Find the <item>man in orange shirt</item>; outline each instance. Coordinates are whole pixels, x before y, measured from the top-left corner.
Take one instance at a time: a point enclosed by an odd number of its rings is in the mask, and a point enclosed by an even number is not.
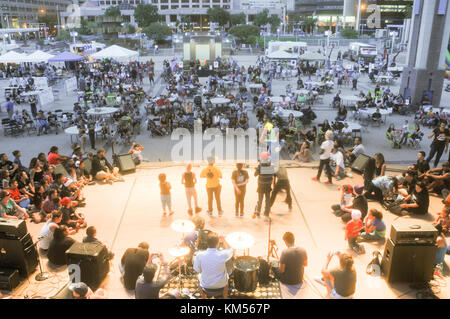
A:
[[[207,178],[206,186],[208,198],[208,210],[207,212],[209,216],[212,216],[213,204],[213,196],[215,197],[217,205],[218,213],[219,218],[223,215],[223,211],[221,205],[220,195],[221,191],[220,179],[222,178],[222,173],[220,169],[214,166],[215,162],[215,159],[212,155],[207,158],[208,163],[208,167],[204,168],[201,172],[200,177],[203,178]]]

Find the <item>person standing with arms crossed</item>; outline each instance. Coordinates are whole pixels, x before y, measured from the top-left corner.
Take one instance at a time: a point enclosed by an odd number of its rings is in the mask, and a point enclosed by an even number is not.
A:
[[[189,216],[193,216],[193,211],[191,203],[191,199],[194,198],[195,208],[195,213],[198,214],[202,210],[198,205],[198,200],[197,193],[195,187],[196,182],[197,184],[197,180],[195,175],[196,174],[191,171],[192,169],[192,165],[190,162],[186,167],[186,171],[183,173],[181,182],[185,187],[186,196],[188,205],[188,214]]]
[[[220,169],[214,166],[215,162],[215,159],[212,155],[207,158],[208,163],[208,167],[203,169],[200,175],[201,178],[207,178],[206,186],[208,198],[208,210],[207,212],[210,217],[212,217],[213,203],[213,196],[215,197],[218,211],[218,215],[220,218],[223,214],[223,211],[221,205],[220,195],[221,191],[220,179],[222,178],[222,173]]]
[[[235,217],[244,217],[244,202],[246,191],[246,186],[249,180],[249,175],[247,171],[243,169],[243,163],[237,163],[236,166],[237,169],[233,172],[231,177],[234,188],[235,196],[236,200],[235,203]]]
[[[320,181],[320,177],[323,169],[325,166],[326,173],[328,177],[328,181],[324,183],[328,185],[332,184],[332,176],[330,164],[330,158],[331,150],[332,150],[334,146],[332,141],[331,140],[333,133],[330,129],[325,134],[325,141],[322,143],[320,153],[320,162],[318,171],[317,176],[312,178],[313,181]]]

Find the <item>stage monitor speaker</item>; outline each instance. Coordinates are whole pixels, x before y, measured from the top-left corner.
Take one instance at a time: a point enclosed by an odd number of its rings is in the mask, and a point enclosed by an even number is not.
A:
[[[391,227],[390,238],[394,244],[426,244],[433,245],[435,244],[438,233],[437,229],[431,224],[423,221],[418,220],[413,222],[406,222],[393,224]]]
[[[364,154],[360,154],[354,161],[352,164],[351,169],[361,174],[366,167],[370,158],[370,157]]]
[[[83,161],[85,168],[85,170],[87,174],[91,174],[92,168],[92,163],[91,159],[88,158],[84,160]]]
[[[0,267],[11,268],[17,268],[19,271],[21,277],[27,277],[34,272],[38,264],[38,253],[35,246],[29,233],[21,238],[16,238],[0,237]]]
[[[108,252],[106,246],[96,243],[74,243],[66,252],[67,265],[71,265],[74,264],[80,266],[81,276],[80,280],[85,283],[94,291],[97,289],[108,273],[110,265],[109,264]]]
[[[382,271],[386,279],[390,283],[398,282],[415,283],[422,283],[427,282],[432,279],[437,248],[436,245],[403,244],[394,244],[390,238],[386,243],[381,265]]]
[[[0,218],[0,237],[13,238],[21,238],[27,234],[28,233],[26,223],[24,220],[12,219]]]
[[[64,176],[66,177],[70,175],[68,173],[67,171],[62,164],[56,164],[54,170],[54,175],[56,175],[60,173]]]
[[[4,290],[11,291],[19,285],[20,283],[19,271],[17,269],[9,268],[0,268],[0,290]]]
[[[117,163],[121,173],[130,173],[135,172],[136,168],[136,166],[131,154],[120,154],[122,155],[117,155]]]

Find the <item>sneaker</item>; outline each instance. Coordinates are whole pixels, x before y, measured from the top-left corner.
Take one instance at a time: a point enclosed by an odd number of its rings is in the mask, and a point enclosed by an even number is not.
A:
[[[188,209],[187,213],[188,213],[189,216],[193,216],[193,210],[192,209]]]
[[[239,217],[243,218],[244,217],[244,213],[240,213],[240,216]]]
[[[172,216],[174,213],[174,211],[171,211],[169,214],[169,216]]]
[[[107,183],[111,185],[113,184],[113,181],[108,179],[106,182]]]
[[[321,276],[317,276],[319,277],[314,277],[314,280],[318,283],[324,286],[325,286],[325,282]]]
[[[212,216],[212,211],[207,211],[207,213],[211,218]]]
[[[202,208],[198,207],[195,208],[195,213],[197,214],[201,212],[202,210]]]
[[[125,182],[125,179],[122,177],[117,177],[116,181],[119,182]]]
[[[329,181],[324,182],[325,185],[333,185],[333,183]]]
[[[255,212],[254,212],[252,216],[252,219],[254,219],[258,216],[259,218],[259,214]]]
[[[312,180],[315,181],[320,181],[317,177],[313,177]]]
[[[239,212],[235,212],[235,217],[239,217]]]
[[[223,211],[219,211],[218,214],[219,217],[222,217],[223,215]]]

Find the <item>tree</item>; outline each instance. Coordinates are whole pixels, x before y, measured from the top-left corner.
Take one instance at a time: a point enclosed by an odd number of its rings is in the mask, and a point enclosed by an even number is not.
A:
[[[104,16],[110,17],[114,17],[121,16],[120,8],[111,6],[107,8],[104,13]]]
[[[246,24],[246,17],[245,13],[241,12],[243,13],[238,14],[234,14],[230,16],[230,22],[231,26],[234,26]]]
[[[56,36],[56,40],[59,41],[61,41],[70,40],[71,36],[70,38],[70,32],[67,30],[62,30],[62,29],[58,32],[60,33]]]
[[[316,24],[318,21],[318,19],[316,18],[308,17],[303,21],[304,31],[308,33],[312,33]]]
[[[48,29],[49,33],[53,32],[55,29],[55,25],[59,24],[58,23],[57,16],[55,15],[48,14],[38,15],[38,22],[41,23],[45,23],[45,24]]]
[[[139,27],[144,28],[150,26],[152,23],[161,21],[161,17],[158,12],[158,8],[155,6],[151,4],[138,4],[134,11],[134,15],[135,19],[138,24]]]
[[[230,13],[226,10],[222,8],[218,7],[213,7],[215,8],[209,8],[207,12],[208,17],[209,15],[209,19],[211,22],[215,22],[217,23],[221,26],[225,26],[230,20]]]
[[[269,23],[269,18],[268,13],[269,13],[268,9],[264,9],[264,10],[255,15],[253,20],[253,24],[259,27],[264,26]]]
[[[271,26],[271,31],[274,32],[275,32],[279,25],[280,25],[281,21],[281,20],[278,15],[272,15],[268,20],[268,21]]]
[[[83,18],[81,18],[80,21],[80,28],[77,30],[79,34],[84,35],[91,35],[92,33],[92,29],[90,28],[87,20]]]
[[[356,30],[349,28],[345,28],[340,31],[341,37],[345,38],[354,39],[358,38],[359,34],[360,33]]]
[[[260,31],[259,27],[258,27],[254,25],[241,25],[239,26],[234,26],[230,29],[230,33],[241,41],[241,42],[249,44],[254,44],[254,43],[256,39],[259,35]]]
[[[128,23],[122,28],[122,32],[126,34],[132,34],[136,33],[136,29],[134,25]]]
[[[172,30],[165,24],[164,24],[157,22],[153,22],[148,26],[143,29],[143,33],[147,35],[147,37],[156,41],[157,42],[163,42],[166,38],[166,37],[171,35],[172,34]]]

